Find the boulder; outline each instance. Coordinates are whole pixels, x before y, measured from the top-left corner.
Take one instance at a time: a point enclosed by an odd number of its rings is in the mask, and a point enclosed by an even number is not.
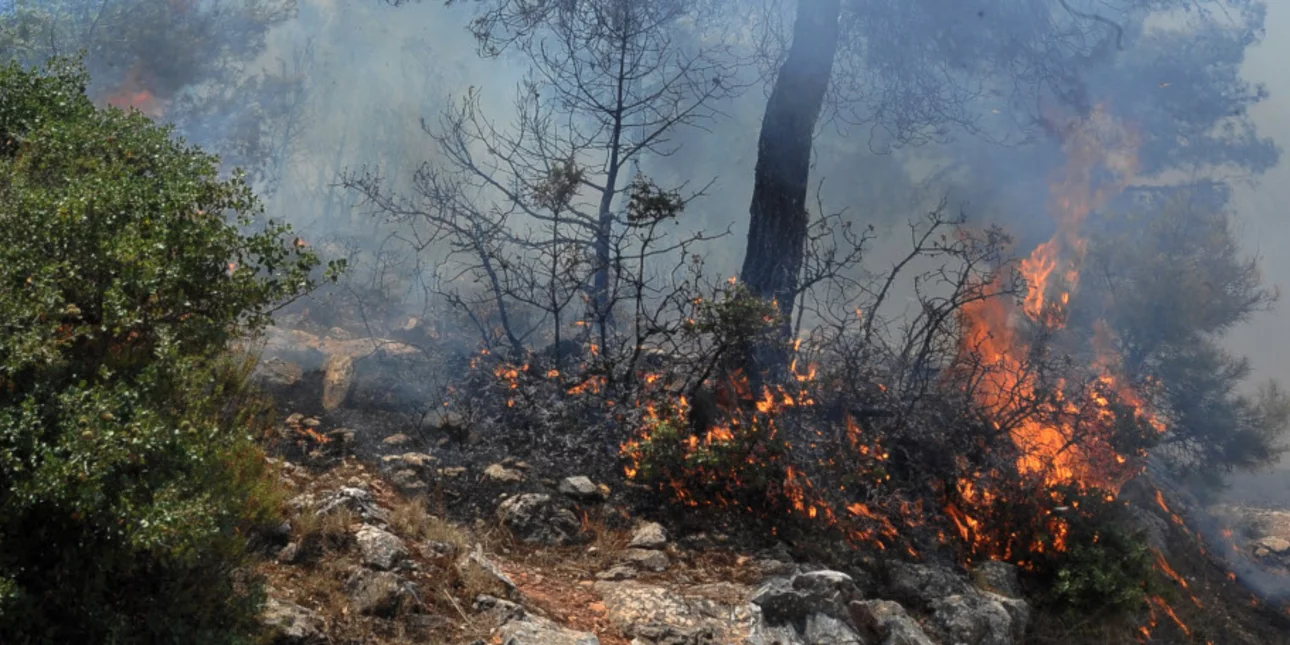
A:
[[[972,570],[973,577],[978,586],[986,590],[1011,598],[1019,598],[1023,595],[1019,580],[1018,569],[1015,565],[997,560],[989,560],[978,565]]]
[[[710,626],[702,626],[686,629],[670,625],[654,623],[637,626],[634,632],[636,637],[631,641],[632,645],[713,645],[717,644],[715,630]]]
[[[604,600],[610,620],[629,638],[635,638],[642,629],[656,634],[660,627],[665,626],[683,632],[692,632],[705,626],[704,617],[697,614],[686,600],[673,591],[660,586],[631,582],[599,582],[594,586]]]
[[[842,572],[823,570],[795,576],[791,579],[779,578],[767,582],[752,595],[751,602],[760,607],[766,619],[773,624],[797,622],[816,614],[824,614],[840,620],[850,620],[848,606],[851,601],[860,600],[860,594],[851,577]]]
[[[565,545],[578,542],[582,535],[582,523],[571,511],[556,504],[549,494],[526,493],[514,496],[504,501],[499,507],[497,512],[500,522],[518,539],[526,543],[550,546]]]
[[[899,603],[887,600],[852,601],[849,608],[854,624],[876,645],[935,645],[915,620],[911,617]]]
[[[333,355],[328,357],[324,367],[322,403],[324,410],[329,411],[335,410],[343,405],[349,397],[354,384],[355,371],[352,357],[345,355]]]
[[[261,616],[261,621],[268,629],[272,645],[319,645],[326,642],[325,621],[318,613],[293,603],[268,598]]]
[[[527,614],[526,610],[519,604],[489,595],[480,595],[475,600],[473,608],[476,613],[481,614],[492,625],[500,627],[508,622],[525,618]]]
[[[503,626],[500,633],[502,645],[600,645],[600,641],[594,634],[572,630],[560,626],[551,621],[532,616],[528,616],[522,619],[510,621]]]
[[[1028,618],[1029,611],[1024,602],[1005,598],[995,593],[953,595],[932,601],[930,624],[943,642],[967,645],[1014,645],[1022,642]]]
[[[390,617],[397,613],[408,593],[405,582],[394,573],[383,571],[378,572],[365,569],[360,569],[346,581],[344,588],[355,611],[361,614],[382,617]]]
[[[803,641],[808,644],[831,645],[868,645],[859,634],[843,621],[828,615],[818,613],[807,616],[801,634]]]
[[[667,533],[663,526],[655,522],[648,522],[641,525],[635,530],[629,543],[629,547],[633,548],[650,549],[660,549],[666,546],[668,539]]]
[[[273,357],[262,361],[257,364],[252,376],[254,381],[271,390],[292,387],[302,380],[304,372],[300,365],[283,359],[279,357]]]
[[[1268,552],[1280,555],[1285,554],[1290,550],[1290,541],[1283,537],[1273,535],[1260,538],[1254,543],[1256,547],[1266,549]]]
[[[972,592],[972,586],[951,569],[933,565],[893,561],[886,564],[887,583],[884,595],[916,609],[922,610],[928,608],[933,601],[950,596],[968,594]]]
[[[410,552],[401,539],[389,532],[371,525],[365,525],[356,532],[355,539],[360,552],[363,564],[374,569],[390,570],[410,556]]]
[[[500,592],[504,592],[507,596],[513,599],[520,599],[522,595],[516,583],[498,566],[494,563],[484,554],[482,546],[477,544],[472,551],[462,556],[457,562],[456,566],[459,574],[465,575],[472,569],[490,580]]]

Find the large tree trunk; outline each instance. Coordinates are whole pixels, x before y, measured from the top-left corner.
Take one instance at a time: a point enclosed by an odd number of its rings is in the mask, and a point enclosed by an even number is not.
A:
[[[791,319],[803,257],[809,221],[806,205],[809,172],[814,130],[820,114],[838,46],[841,0],[798,0],[791,46],[778,74],[765,111],[759,141],[747,247],[740,279],[756,294],[776,301],[782,318],[781,332],[786,340],[791,332]]]

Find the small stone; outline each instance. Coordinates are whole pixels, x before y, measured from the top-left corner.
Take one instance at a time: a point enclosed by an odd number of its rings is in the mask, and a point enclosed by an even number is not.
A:
[[[302,554],[298,543],[293,542],[288,544],[280,550],[277,556],[277,562],[284,564],[294,564],[298,562]]]
[[[505,457],[500,464],[506,467],[515,468],[521,470],[529,470],[530,467],[528,463],[513,457]]]
[[[381,442],[383,446],[390,447],[401,447],[409,445],[412,443],[412,439],[407,434],[399,433],[384,438]]]
[[[400,456],[405,466],[423,473],[428,473],[433,464],[437,459],[433,456],[425,453],[417,452],[407,452]]]
[[[656,572],[660,572],[664,571],[669,567],[670,563],[666,554],[658,550],[636,549],[632,548],[624,551],[621,557],[624,562],[630,563],[644,570]]]
[[[468,470],[464,467],[444,467],[446,468],[441,468],[436,471],[439,476],[445,479],[457,479],[464,475]]]
[[[289,426],[300,426],[304,418],[304,415],[300,413],[293,413],[287,417],[284,421],[285,424]]]
[[[417,472],[411,469],[406,468],[392,473],[389,478],[390,482],[396,486],[403,494],[409,497],[414,497],[428,492],[428,485],[422,480]]]
[[[601,491],[588,477],[584,476],[565,477],[558,486],[558,491],[562,494],[578,500],[595,500],[601,498]]]
[[[604,581],[619,581],[635,579],[638,575],[636,569],[626,564],[618,564],[609,569],[596,574],[596,579]]]
[[[321,426],[321,422],[318,418],[312,417],[307,417],[302,420],[301,423],[304,427],[311,429],[316,429]]]
[[[456,545],[450,543],[430,541],[421,546],[421,551],[424,558],[431,560],[447,560],[456,557],[458,549]]]
[[[485,469],[483,473],[484,477],[492,481],[502,483],[518,483],[524,481],[524,475],[520,471],[508,468],[500,464],[492,464]]]
[[[378,569],[386,570],[394,568],[397,564],[409,556],[409,550],[398,537],[382,529],[365,524],[355,535],[356,542],[360,550],[363,562],[367,566]]]

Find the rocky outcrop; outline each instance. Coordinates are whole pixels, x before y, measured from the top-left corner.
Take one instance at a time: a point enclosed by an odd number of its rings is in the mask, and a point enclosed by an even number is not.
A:
[[[312,508],[314,513],[321,516],[330,514],[343,507],[352,512],[366,522],[383,525],[388,523],[388,513],[376,503],[370,491],[355,487],[343,487],[319,497],[311,494],[304,494],[292,499],[289,503],[298,513]]]
[[[493,642],[499,642],[505,645],[599,645],[600,641],[594,634],[568,629],[561,626],[546,618],[529,614],[522,606],[515,603],[489,596],[481,596],[476,600],[474,608],[485,619],[493,624],[497,637]]]
[[[853,601],[849,606],[853,621],[870,642],[882,645],[936,645],[926,634],[916,620],[912,618],[900,604],[889,600]]]
[[[410,553],[408,549],[401,539],[389,532],[379,528],[364,524],[355,534],[355,538],[363,564],[369,567],[382,570],[388,570],[393,568],[409,557]]]
[[[347,580],[344,586],[353,608],[359,614],[383,617],[389,617],[398,612],[410,594],[405,581],[394,573],[383,571],[378,572],[360,568]]]
[[[932,602],[938,599],[954,595],[968,594],[972,589],[970,584],[961,576],[949,569],[932,565],[893,561],[887,563],[885,591],[888,597],[914,609],[923,610],[929,609]]]
[[[757,620],[755,608],[745,602],[733,606],[713,601],[702,596],[685,595],[684,591],[657,585],[631,581],[617,582],[602,581],[595,584],[595,589],[604,600],[610,621],[626,636],[643,645],[655,645],[678,642],[737,643],[747,638]],[[740,588],[739,592],[742,596],[748,590]]]
[[[980,592],[949,596],[931,601],[931,622],[934,632],[939,635],[942,642],[957,645],[1014,645],[1022,642],[1029,617],[1029,609],[1023,601],[1008,598],[987,592]]]

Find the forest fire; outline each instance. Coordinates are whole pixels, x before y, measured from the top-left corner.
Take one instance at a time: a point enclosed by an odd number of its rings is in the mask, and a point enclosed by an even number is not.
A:
[[[963,308],[964,351],[980,374],[972,396],[989,412],[995,426],[1009,435],[1017,451],[1016,468],[1037,490],[1037,499],[1052,498],[1055,507],[1065,503],[1059,487],[1114,497],[1123,485],[1144,468],[1145,449],[1125,450],[1117,445],[1116,426],[1127,415],[1137,424],[1161,433],[1165,428],[1137,390],[1125,380],[1111,329],[1098,321],[1088,342],[1094,354],[1085,383],[1072,382],[1067,374],[1046,376],[1028,339],[1032,334],[1049,335],[1065,328],[1072,297],[1076,293],[1088,242],[1081,231],[1088,215],[1125,187],[1135,170],[1136,135],[1101,108],[1065,129],[1066,167],[1051,187],[1050,210],[1057,223],[1057,232],[1019,264],[1018,271],[1028,287],[1020,308],[1006,298],[986,298]],[[983,483],[960,481],[957,500],[948,510],[963,538],[982,556],[1017,558],[1013,536],[992,539],[982,534],[990,531],[975,514],[987,515],[997,498]],[[1040,520],[1051,541],[1031,543],[1029,551],[1064,550],[1068,524],[1060,515],[1049,512]]]
[[[106,95],[102,100],[108,105],[122,109],[136,109],[150,118],[157,119],[165,115],[165,104],[149,87],[145,73],[138,63],[130,68],[120,86]]]
[[[1115,491],[1141,467],[1117,452],[1095,428],[1086,428],[1079,422],[1091,408],[1094,424],[1113,420],[1109,396],[1133,407],[1136,414],[1149,415],[1140,398],[1112,369],[1118,362],[1107,341],[1108,330],[1101,325],[1093,341],[1098,354],[1095,367],[1101,372],[1083,401],[1067,399],[1066,382],[1058,380],[1047,400],[1036,391],[1045,385],[1026,362],[1030,347],[1017,331],[1021,322],[1009,300],[992,297],[965,308],[966,350],[978,354],[987,374],[976,393],[979,401],[999,419],[1020,418],[1020,422],[1008,430],[1021,455],[1017,465],[1023,474],[1034,476],[1049,486],[1075,483]],[[1065,327],[1066,308],[1079,281],[1079,269],[1087,244],[1080,231],[1087,216],[1127,182],[1134,169],[1133,149],[1137,146],[1133,134],[1100,109],[1070,130],[1066,140],[1069,161],[1061,179],[1051,187],[1058,232],[1021,263],[1020,271],[1029,286],[1021,312],[1030,322],[1052,328]],[[1099,168],[1117,175],[1110,185],[1098,186],[1092,177]]]

